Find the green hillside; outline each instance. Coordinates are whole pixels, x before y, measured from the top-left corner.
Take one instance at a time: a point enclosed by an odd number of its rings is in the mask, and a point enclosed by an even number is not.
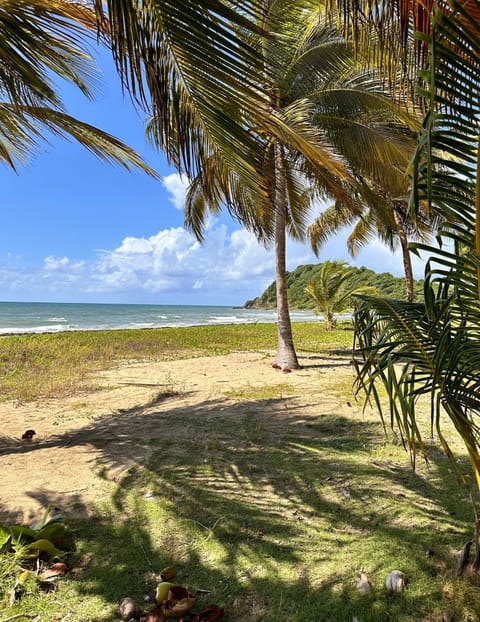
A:
[[[312,279],[319,273],[322,264],[308,264],[299,266],[294,271],[287,273],[287,281],[289,301],[291,308],[300,309],[308,309],[313,307],[313,301],[305,292],[305,288]],[[357,273],[354,277],[363,285],[370,285],[376,287],[380,296],[401,299],[405,299],[405,279],[401,277],[396,277],[387,272],[377,273],[365,267],[356,268]],[[262,294],[256,298],[245,303],[245,308],[276,308],[276,297],[275,282],[272,282]],[[423,297],[423,281],[415,281],[415,294],[417,301]]]

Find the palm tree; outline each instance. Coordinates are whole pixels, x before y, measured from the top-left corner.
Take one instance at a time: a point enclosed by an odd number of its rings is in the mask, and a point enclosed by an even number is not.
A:
[[[377,237],[393,252],[400,245],[403,262],[405,278],[406,300],[410,302],[414,301],[414,278],[409,241],[415,240],[425,242],[432,233],[436,222],[424,211],[420,212],[413,220],[408,208],[408,202],[399,198],[389,197],[390,208],[386,209],[382,204],[379,210],[375,204],[369,206],[364,203],[362,214],[355,213],[347,206],[336,203],[325,209],[309,227],[308,234],[313,249],[318,253],[323,243],[344,227],[354,225],[347,240],[347,249],[352,257],[356,257],[361,248],[367,245],[371,239]]]
[[[271,127],[248,110],[239,110],[235,101],[230,99],[224,106],[229,119],[240,119],[249,136],[255,136],[255,144],[245,143],[242,148],[243,158],[254,164],[257,183],[244,184],[241,168],[230,157],[231,147],[211,141],[208,129],[201,119],[190,114],[190,102],[184,93],[185,85],[179,85],[177,90],[183,94],[169,102],[170,109],[167,116],[154,105],[149,134],[154,144],[161,146],[178,168],[188,175],[192,170],[186,164],[181,149],[196,157],[196,169],[187,198],[185,222],[200,240],[208,211],[215,213],[225,204],[234,217],[266,243],[274,241],[276,248],[278,331],[277,365],[297,369],[298,362],[293,343],[286,288],[286,228],[295,238],[303,237],[304,217],[308,204],[305,180],[315,178],[320,187],[348,201],[343,182],[350,176],[345,166],[320,139],[319,133],[309,120],[310,104],[292,91],[301,87],[294,81],[312,65],[312,55],[322,52],[332,67],[335,63],[339,70],[345,62],[345,47],[335,40],[328,40],[318,32],[314,34],[305,22],[304,11],[310,2],[285,2],[281,8],[282,16],[286,18],[288,5],[288,25],[279,21],[278,8],[257,12],[257,28],[284,29],[281,34],[281,45],[275,40],[254,39],[249,32],[242,32],[244,45],[254,48],[257,58],[264,58],[264,66],[255,76],[258,91],[267,88],[270,113],[282,121],[282,138],[272,133]],[[190,119],[190,135],[179,140],[178,126],[179,101],[186,106],[179,111]],[[265,71],[275,57],[275,73]],[[309,89],[313,82],[310,78]]]
[[[351,72],[346,46],[338,57],[339,39],[333,37],[327,47],[315,44],[317,23],[322,13],[321,6],[311,0],[300,0],[282,3],[268,0],[187,0],[180,6],[172,0],[131,0],[122,2],[94,0],[100,22],[107,22],[114,57],[125,85],[154,118],[149,131],[153,142],[166,153],[171,163],[191,180],[198,176],[209,196],[211,210],[217,210],[220,185],[211,180],[212,171],[222,182],[222,193],[227,207],[233,211],[232,197],[241,197],[249,211],[236,207],[243,223],[265,240],[275,239],[277,244],[277,272],[281,275],[285,271],[284,239],[286,223],[297,236],[304,223],[291,221],[284,211],[274,206],[289,200],[288,192],[295,193],[300,205],[308,206],[302,179],[290,176],[291,188],[284,187],[272,173],[292,164],[307,180],[315,177],[318,190],[354,206],[351,171],[337,152],[350,147],[350,159],[363,171],[366,166],[371,169],[383,159],[388,167],[395,148],[385,143],[381,159],[374,139],[375,131],[366,136],[362,122],[354,128],[353,120],[358,109],[352,91],[371,84],[370,76],[363,75],[363,85],[348,82],[339,96],[345,105],[349,100],[350,127],[355,129],[356,139],[370,145],[371,158],[351,148],[352,140],[334,124],[330,114],[331,131],[327,136],[322,119],[331,105],[329,89],[322,90],[323,100],[302,99],[301,90],[312,93],[318,80],[335,74],[334,66],[342,73]],[[279,278],[279,358],[281,365],[297,366],[285,294]],[[392,114],[392,106],[384,99],[379,119]],[[371,92],[370,108],[379,111],[377,101]],[[311,124],[317,103],[318,128]],[[353,180],[358,188],[363,182],[358,178]]]
[[[66,113],[59,95],[55,78],[60,78],[74,85],[89,98],[93,95],[89,87],[94,68],[87,52],[87,44],[96,30],[96,14],[84,5],[65,0],[26,0],[21,2],[4,0],[0,5],[0,161],[14,169],[27,158],[39,141],[43,140],[45,130],[64,137],[72,137],[100,158],[120,164],[129,169],[139,167],[153,175],[153,171],[148,168],[137,153],[109,134],[76,119]]]
[[[305,290],[315,303],[314,312],[325,317],[325,330],[332,331],[336,325],[336,315],[352,309],[354,296],[375,293],[375,287],[360,285],[355,279],[356,269],[350,266],[345,262],[338,260],[328,260],[323,263],[317,277],[311,280]]]
[[[428,53],[428,70],[422,73],[421,89],[428,102],[428,109],[418,143],[414,161],[413,209],[423,201],[443,218],[438,232],[439,246],[414,245],[432,255],[425,269],[425,301],[422,305],[367,297],[357,314],[358,356],[362,357],[358,369],[358,384],[367,390],[367,395],[378,399],[376,383],[386,386],[390,412],[406,443],[411,447],[413,460],[417,453],[427,451],[417,419],[417,401],[423,395],[431,401],[431,421],[443,450],[451,459],[460,477],[468,484],[471,476],[459,467],[443,429],[444,419],[449,419],[462,439],[471,462],[478,495],[480,488],[480,306],[480,202],[479,127],[480,109],[478,95],[480,84],[480,3],[476,0],[452,2],[432,2],[430,29],[421,37]],[[476,552],[473,568],[480,570],[480,522],[476,511]]]
[[[277,59],[276,71],[268,77],[273,78],[271,108],[289,127],[292,135],[306,135],[317,150],[315,159],[300,149],[299,143],[276,137],[253,118],[244,117],[246,127],[261,137],[263,152],[261,164],[258,168],[266,192],[264,197],[241,184],[236,170],[229,167],[220,150],[205,153],[201,170],[192,181],[186,202],[186,224],[201,240],[208,211],[216,214],[224,203],[233,216],[265,242],[273,241],[275,246],[278,328],[278,344],[276,365],[293,369],[298,367],[289,315],[286,281],[286,231],[296,239],[305,239],[305,223],[311,204],[319,196],[332,196],[358,214],[365,194],[371,191],[348,170],[349,164],[372,175],[382,167],[376,161],[380,151],[391,166],[407,165],[409,150],[413,145],[412,132],[401,123],[407,115],[398,111],[373,79],[360,83],[347,46],[331,29],[312,17],[310,3],[291,2],[289,14],[285,2],[281,7],[282,26],[277,22],[279,15],[271,8],[268,25],[275,24],[281,44],[259,45],[259,54],[267,55],[265,65],[270,67],[273,58]],[[345,145],[347,131],[366,145],[364,157],[358,159],[358,149]],[[162,142],[164,126],[155,117],[150,128],[154,142]],[[347,154],[347,181],[343,170],[338,167],[339,152]],[[257,78],[261,83],[268,80],[261,73]],[[386,121],[393,118],[397,121],[397,127]],[[304,13],[308,5],[310,12]]]

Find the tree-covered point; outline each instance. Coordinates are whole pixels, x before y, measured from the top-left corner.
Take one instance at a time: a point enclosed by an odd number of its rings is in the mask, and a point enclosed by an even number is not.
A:
[[[305,290],[309,283],[319,275],[323,264],[308,264],[299,266],[294,271],[287,273],[287,285],[290,307],[298,309],[310,309],[314,307],[314,302]],[[365,267],[355,268],[356,272],[354,276],[356,284],[364,286],[375,286],[380,296],[390,298],[405,299],[405,277],[396,277],[387,272],[379,273]],[[274,308],[276,304],[276,293],[275,282],[272,282],[261,295],[245,303],[245,308]],[[415,281],[415,298],[420,301],[423,297],[423,280]]]

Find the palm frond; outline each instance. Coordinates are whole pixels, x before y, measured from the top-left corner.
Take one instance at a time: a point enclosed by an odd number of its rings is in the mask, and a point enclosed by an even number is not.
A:
[[[233,4],[224,0],[186,0],[180,4],[175,0],[149,0],[142,2],[133,0],[107,1],[95,0],[94,4],[100,20],[108,22],[110,40],[115,60],[125,85],[141,103],[153,111],[160,124],[167,125],[171,119],[178,138],[188,140],[193,136],[187,128],[192,118],[213,150],[223,150],[240,177],[253,188],[261,186],[256,167],[261,157],[257,136],[246,129],[243,120],[232,114],[232,101],[236,108],[258,119],[269,119],[268,102],[262,89],[258,88],[258,72],[263,70],[263,63],[256,51],[245,39],[238,35],[239,30],[262,36],[263,32],[258,23],[258,17],[263,11],[263,3],[255,0],[239,0]],[[199,162],[196,151],[187,149],[179,152],[184,171],[192,178],[197,175]],[[180,113],[187,114],[183,120]]]
[[[478,416],[480,412],[480,317],[479,298],[480,250],[478,172],[480,126],[479,122],[480,106],[477,95],[480,85],[480,43],[479,28],[480,2],[476,1],[437,2],[433,7],[430,26],[421,39],[428,50],[428,69],[422,73],[422,94],[430,105],[421,131],[414,162],[414,188],[411,205],[418,211],[426,206],[441,219],[437,245],[413,244],[414,249],[426,251],[431,256],[425,270],[425,303],[418,305],[368,298],[357,312],[358,355],[362,357],[358,370],[358,382],[380,406],[376,383],[386,386],[391,420],[400,430],[407,445],[415,452],[423,449],[423,440],[416,421],[417,400],[422,396],[428,396],[431,404],[431,420],[441,445],[458,470],[443,425],[446,418],[451,421],[464,442],[476,477],[477,488],[480,488],[480,429]]]
[[[146,164],[138,153],[113,136],[89,124],[83,122],[61,111],[49,107],[29,106],[18,106],[0,103],[0,159],[14,169],[18,163],[25,161],[38,144],[46,140],[45,130],[63,138],[69,139],[73,138],[97,157],[105,162],[119,164],[129,170],[140,169],[154,177],[158,177],[157,173]]]
[[[92,42],[95,32],[95,14],[84,4],[62,0],[51,1],[41,0],[6,0],[0,3],[0,59],[0,99],[21,105],[46,105],[61,106],[57,91],[53,81],[53,74],[74,84],[87,96],[92,97],[92,87],[98,74],[86,50],[86,44],[89,38]]]

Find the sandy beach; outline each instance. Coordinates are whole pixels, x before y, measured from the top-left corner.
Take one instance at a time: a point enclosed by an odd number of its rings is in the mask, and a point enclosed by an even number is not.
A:
[[[299,357],[303,369],[287,374],[272,368],[273,356],[255,352],[236,352],[225,356],[195,358],[165,362],[128,362],[99,375],[101,390],[66,398],[45,400],[22,404],[6,402],[0,404],[2,486],[0,521],[28,522],[36,518],[47,505],[57,506],[72,513],[83,511],[105,494],[131,465],[145,461],[152,449],[149,439],[160,431],[164,437],[181,437],[185,432],[185,421],[194,411],[200,417],[213,419],[227,412],[229,417],[243,417],[245,400],[251,392],[275,389],[285,399],[275,400],[274,406],[264,399],[260,408],[255,404],[255,416],[271,431],[300,425],[321,411],[363,417],[361,404],[346,400],[336,389],[353,381],[353,373],[348,357],[321,358],[316,356]],[[21,436],[28,428],[37,432],[32,441],[21,440]]]

